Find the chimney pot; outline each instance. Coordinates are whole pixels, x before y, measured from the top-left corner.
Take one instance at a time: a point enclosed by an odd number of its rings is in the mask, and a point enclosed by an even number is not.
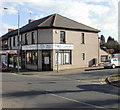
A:
[[[29,19],[29,23],[34,22],[32,21],[36,21],[33,19]]]
[[[11,28],[7,30],[9,31],[8,32],[15,30]]]

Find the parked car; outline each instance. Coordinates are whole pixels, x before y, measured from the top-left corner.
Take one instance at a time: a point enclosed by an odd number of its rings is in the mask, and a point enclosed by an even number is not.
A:
[[[104,68],[115,68],[119,66],[120,66],[120,59],[117,58],[113,58],[104,63]]]
[[[9,69],[4,63],[0,63],[0,71],[9,71]]]

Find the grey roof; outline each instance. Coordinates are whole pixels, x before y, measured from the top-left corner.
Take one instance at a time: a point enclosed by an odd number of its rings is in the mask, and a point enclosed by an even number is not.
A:
[[[32,21],[34,22],[29,23],[26,25],[20,28],[20,33],[22,33],[26,32],[40,28],[54,28],[65,29],[74,30],[78,30],[90,32],[96,32],[96,33],[100,32],[100,31],[96,29],[89,26],[87,26],[83,24],[79,23],[75,21],[65,17],[58,14],[53,14],[51,15],[50,15],[46,17],[42,18],[38,20]],[[1,37],[4,39],[6,39],[11,36],[17,35],[17,29],[12,31],[11,31]]]

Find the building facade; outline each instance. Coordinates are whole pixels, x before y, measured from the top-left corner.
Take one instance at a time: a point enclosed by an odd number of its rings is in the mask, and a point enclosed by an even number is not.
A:
[[[28,24],[20,28],[20,36],[17,35],[18,30],[13,30],[2,36],[3,40],[3,41],[7,40],[8,48],[6,48],[10,51],[8,52],[15,51],[11,54],[9,53],[9,59],[8,63],[12,63],[16,61],[15,59],[17,58],[16,54],[16,50],[18,55],[19,55],[20,65],[22,68],[41,71],[41,70],[45,71],[54,70],[60,69],[59,70],[65,69],[78,68],[94,66],[98,65],[101,61],[100,58],[101,56],[99,46],[98,32],[100,32],[100,31],[91,27],[82,24],[65,17],[62,16],[58,14],[54,14],[49,16],[48,16],[38,20],[29,20]]]

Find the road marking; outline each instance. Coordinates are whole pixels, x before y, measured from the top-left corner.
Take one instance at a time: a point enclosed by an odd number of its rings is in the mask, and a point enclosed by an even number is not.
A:
[[[83,102],[73,99],[72,99],[58,95],[54,94],[50,94],[50,95],[64,99],[78,103],[79,103],[90,106],[96,108],[102,108],[106,110],[110,110],[103,107],[94,105],[87,103]]]

